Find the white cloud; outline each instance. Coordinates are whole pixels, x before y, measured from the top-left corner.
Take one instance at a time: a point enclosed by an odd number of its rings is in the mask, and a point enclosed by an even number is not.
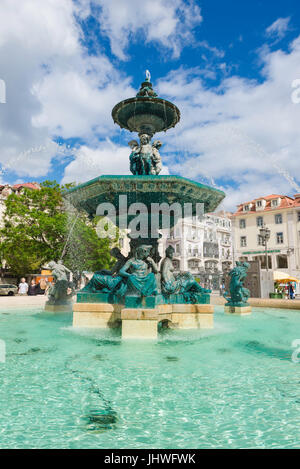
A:
[[[191,28],[201,20],[200,9],[194,4],[189,5],[180,0],[162,2],[161,0],[145,1],[142,8],[138,1],[126,2],[117,1],[104,3],[97,0],[42,0],[2,0],[0,6],[0,78],[5,81],[7,89],[6,104],[0,104],[0,138],[1,144],[0,163],[9,171],[13,170],[17,176],[22,177],[29,175],[38,178],[46,175],[51,168],[56,152],[56,146],[49,144],[55,135],[65,138],[81,138],[89,143],[92,149],[97,147],[97,140],[120,131],[111,120],[111,108],[125,96],[132,96],[137,92],[130,87],[130,79],[119,72],[114,64],[101,51],[95,56],[89,56],[84,46],[83,32],[77,18],[86,19],[92,11],[91,6],[97,4],[103,6],[99,17],[106,32],[110,35],[111,41],[121,44],[124,51],[130,34],[139,36],[142,28],[146,34],[147,41],[157,41],[177,54],[186,42],[192,39]],[[44,148],[39,153],[35,148]]]
[[[156,42],[159,46],[172,51],[174,57],[179,57],[181,51],[184,46],[193,42],[193,28],[202,22],[201,10],[193,0],[187,3],[183,0],[144,0],[141,4],[140,0],[130,0],[128,3],[123,0],[92,0],[92,4],[97,5],[101,7],[98,16],[102,33],[108,36],[113,54],[122,60],[126,60],[126,51],[129,41],[133,41],[139,38],[147,42]]]
[[[300,105],[293,104],[291,98],[292,89],[291,85],[294,79],[300,77],[300,37],[291,44],[289,52],[278,50],[274,52],[264,49],[261,54],[263,81],[258,82],[235,76],[223,79],[219,87],[207,89],[202,77],[196,69],[188,70],[181,68],[171,73],[159,83],[159,94],[173,100],[181,110],[181,122],[176,128],[168,133],[165,138],[166,145],[173,154],[178,148],[181,158],[168,159],[169,170],[191,178],[205,179],[210,183],[215,181],[225,189],[227,197],[224,203],[225,207],[233,209],[236,203],[270,193],[280,193],[292,194],[296,192],[297,184],[290,177],[296,178],[300,171],[300,161],[299,157],[300,139],[299,129]]]
[[[283,38],[288,30],[289,30],[290,18],[291,20],[290,16],[285,18],[280,18],[273,22],[266,30],[266,35],[274,39],[279,40]]]
[[[55,154],[55,145],[48,145],[53,136],[58,135],[64,138],[77,137],[91,139],[114,131],[114,125],[110,116],[111,107],[125,94],[132,95],[133,91],[129,85],[129,79],[123,78],[105,55],[89,56],[81,41],[83,33],[75,18],[75,14],[85,17],[89,14],[89,2],[83,0],[79,3],[68,0],[43,0],[42,5],[40,0],[2,0],[0,7],[0,61],[1,65],[0,78],[6,82],[6,104],[0,104],[0,139],[1,145],[0,162],[8,170],[13,169],[18,176],[45,176],[51,167],[51,161]],[[48,148],[40,152],[31,151],[38,147]]]

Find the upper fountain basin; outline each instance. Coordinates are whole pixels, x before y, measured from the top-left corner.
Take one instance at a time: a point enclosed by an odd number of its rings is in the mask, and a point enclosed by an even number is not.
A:
[[[115,106],[112,111],[112,115],[114,122],[118,124],[121,128],[124,128],[132,132],[145,133],[152,136],[157,132],[165,131],[174,126],[180,121],[180,111],[174,104],[161,98],[145,96],[145,97],[137,96],[139,97],[130,98],[122,101]]]

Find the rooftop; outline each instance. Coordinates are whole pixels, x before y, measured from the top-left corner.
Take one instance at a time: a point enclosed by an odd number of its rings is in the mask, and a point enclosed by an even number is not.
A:
[[[238,208],[236,212],[231,215],[234,216],[238,216],[242,214],[245,215],[256,213],[261,213],[263,212],[289,208],[294,207],[300,207],[300,199],[298,194],[295,195],[295,198],[289,196],[276,194],[270,194],[272,195],[263,196],[252,200],[247,202],[242,203],[237,206]],[[257,208],[257,201],[265,201],[265,206]],[[272,203],[273,200],[280,200],[279,204],[273,206]],[[249,206],[249,210],[244,210],[244,207],[248,205]]]

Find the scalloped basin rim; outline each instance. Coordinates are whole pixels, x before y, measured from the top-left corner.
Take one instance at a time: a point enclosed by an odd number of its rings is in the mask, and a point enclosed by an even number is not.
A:
[[[107,179],[112,181],[122,179],[129,180],[133,182],[151,182],[149,181],[165,182],[169,181],[173,179],[179,182],[180,181],[191,184],[200,188],[216,192],[225,198],[226,194],[219,189],[214,188],[209,186],[189,179],[184,177],[175,175],[155,176],[142,176],[120,175],[103,175],[95,178],[70,189],[66,193],[66,195],[81,189],[82,188],[92,185],[98,181],[102,181]]]
[[[142,203],[148,207],[151,211],[152,204],[159,204],[166,203],[170,206],[174,203],[179,203],[182,208],[185,203],[191,203],[193,216],[197,214],[197,203],[204,203],[204,213],[213,212],[219,205],[225,196],[224,192],[200,183],[192,181],[184,177],[167,175],[167,176],[109,176],[100,176],[77,187],[71,189],[64,194],[66,199],[75,207],[88,213],[90,217],[94,217],[100,204],[109,203],[115,207],[117,215],[119,213],[120,201],[120,195],[127,195],[127,206],[137,203]]]
[[[146,115],[154,117],[161,117],[162,108],[165,109],[164,114],[165,112],[164,118],[165,122],[164,125],[160,125],[156,128],[155,133],[165,131],[175,126],[180,120],[180,111],[176,105],[165,99],[157,97],[133,97],[122,101],[115,105],[112,111],[112,117],[115,123],[117,123],[121,128],[125,128],[132,132],[140,132],[139,128],[133,125],[133,123],[129,124],[129,120],[136,115],[137,118],[142,115]]]

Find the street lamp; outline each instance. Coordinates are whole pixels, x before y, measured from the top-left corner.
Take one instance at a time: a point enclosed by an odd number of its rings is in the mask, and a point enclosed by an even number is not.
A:
[[[259,231],[263,242],[263,244],[265,247],[266,265],[266,269],[268,272],[268,255],[267,246],[267,242],[270,238],[270,229],[265,226],[267,225],[263,224]]]

